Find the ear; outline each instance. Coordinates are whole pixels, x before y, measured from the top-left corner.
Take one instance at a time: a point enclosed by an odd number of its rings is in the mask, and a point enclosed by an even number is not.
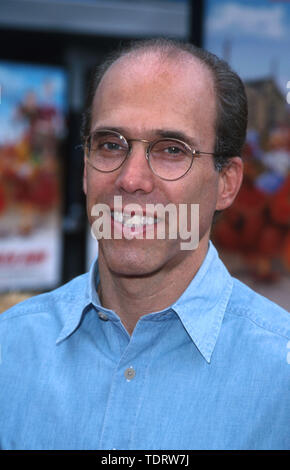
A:
[[[219,175],[218,200],[217,201],[216,210],[222,210],[228,208],[233,202],[240,188],[242,182],[243,176],[243,163],[240,157],[234,157],[229,160],[227,165],[222,169]]]

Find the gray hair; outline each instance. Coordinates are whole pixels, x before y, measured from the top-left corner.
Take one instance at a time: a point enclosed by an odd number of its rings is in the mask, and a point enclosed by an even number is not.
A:
[[[230,67],[226,62],[213,54],[192,44],[170,39],[162,38],[134,41],[126,45],[111,53],[104,62],[99,65],[95,71],[89,90],[87,106],[83,114],[82,129],[82,137],[84,138],[89,135],[91,123],[92,109],[93,100],[97,89],[103,77],[108,69],[119,59],[132,53],[138,55],[139,53],[154,52],[161,54],[162,57],[174,58],[182,53],[186,53],[198,59],[210,69],[213,75],[217,104],[217,116],[215,126],[216,137],[214,150],[215,156],[215,167],[219,172],[226,165],[231,157],[237,156],[241,156],[242,151],[246,136],[248,109],[245,88],[241,79]]]

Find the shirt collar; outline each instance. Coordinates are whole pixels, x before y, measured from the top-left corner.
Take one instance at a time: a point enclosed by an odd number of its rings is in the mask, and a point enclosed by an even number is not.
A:
[[[210,241],[207,254],[201,266],[193,279],[187,288],[177,301],[170,307],[178,316],[190,337],[204,358],[209,363],[217,340],[227,305],[231,294],[233,282],[231,277],[218,255],[217,251]],[[68,337],[77,329],[86,310],[92,304],[99,310],[106,312],[110,316],[115,314],[113,312],[101,306],[97,290],[99,280],[98,263],[96,258],[92,264],[87,278],[85,288],[74,290],[67,302],[67,308],[70,313],[67,316],[63,327],[57,340],[57,344]]]
[[[82,290],[78,289],[78,284],[75,290],[72,285],[69,293],[67,293],[68,297],[66,304],[66,309],[69,313],[66,317],[63,327],[57,339],[56,344],[58,344],[70,336],[79,326],[84,315],[88,308],[92,305],[96,307],[96,309],[108,312],[110,311],[101,306],[100,300],[97,292],[97,288],[99,283],[98,256],[96,256],[90,267],[89,273],[85,274],[85,281],[86,279],[85,287],[82,283]],[[79,279],[78,277],[72,281],[73,283]],[[70,282],[67,286],[71,284]]]
[[[70,336],[78,327],[87,309],[91,304],[90,280],[92,277],[97,264],[97,258],[92,265],[89,273],[74,279],[63,287],[64,290],[62,294],[62,298],[57,301],[63,302],[66,313],[64,323],[56,342],[58,344]]]
[[[188,287],[177,301],[171,307],[178,315],[190,337],[207,362],[210,363],[211,357],[218,338],[224,315],[232,291],[233,283],[232,278],[219,257],[217,251],[210,241],[207,254],[201,266]]]

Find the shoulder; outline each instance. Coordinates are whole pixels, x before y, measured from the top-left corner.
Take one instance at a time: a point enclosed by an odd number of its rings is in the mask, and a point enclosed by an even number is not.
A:
[[[49,292],[32,297],[17,304],[1,314],[0,315],[0,333],[6,325],[9,326],[14,322],[31,321],[35,322],[38,317],[44,317],[46,316],[53,317],[61,322],[63,316],[71,304],[78,305],[81,307],[87,297],[88,281],[88,273],[87,273],[77,277],[60,287]]]
[[[234,316],[251,324],[252,327],[258,329],[262,329],[270,334],[279,336],[290,340],[290,313],[275,303],[263,296],[259,294],[245,284],[234,278],[233,279],[233,287],[226,314]]]

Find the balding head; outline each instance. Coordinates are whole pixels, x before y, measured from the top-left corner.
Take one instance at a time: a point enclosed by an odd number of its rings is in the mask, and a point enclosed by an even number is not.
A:
[[[82,137],[88,136],[91,128],[93,103],[96,95],[96,91],[105,77],[109,78],[108,71],[112,72],[109,77],[113,77],[113,71],[122,66],[125,75],[134,73],[135,67],[142,64],[144,75],[148,77],[153,71],[162,70],[166,81],[166,66],[169,71],[176,70],[176,83],[178,83],[178,77],[190,69],[188,64],[198,61],[204,69],[208,70],[208,76],[213,78],[210,88],[214,90],[214,98],[216,109],[216,119],[215,126],[216,138],[214,147],[216,168],[221,169],[231,156],[240,156],[245,139],[247,122],[247,100],[243,84],[237,74],[231,70],[227,64],[216,56],[191,44],[164,39],[149,40],[133,42],[127,47],[115,52],[103,63],[98,68],[91,84],[87,105],[83,117]],[[196,75],[192,75],[192,80],[197,80]]]
[[[181,51],[178,55],[162,55],[161,51],[147,50],[130,53],[118,59],[107,69],[98,86],[93,101],[93,107],[91,115],[91,132],[97,122],[99,127],[100,116],[102,123],[106,122],[105,117],[109,110],[114,108],[116,102],[121,101],[125,114],[130,107],[141,110],[148,107],[152,110],[152,114],[148,116],[148,122],[153,121],[153,106],[158,102],[168,116],[175,113],[177,122],[177,115],[184,107],[184,103],[191,103],[195,110],[195,116],[192,116],[192,124],[197,113],[200,119],[205,113],[208,130],[214,132],[217,110],[213,76],[210,70],[199,59]],[[180,101],[176,101],[174,110],[171,110],[170,104],[176,94]],[[199,148],[203,147],[208,144],[202,140],[201,134]],[[144,125],[140,121],[140,112],[137,114],[139,125]],[[208,116],[212,116],[212,119],[208,120]],[[211,147],[215,147],[213,140]],[[189,134],[191,129],[188,129]]]

